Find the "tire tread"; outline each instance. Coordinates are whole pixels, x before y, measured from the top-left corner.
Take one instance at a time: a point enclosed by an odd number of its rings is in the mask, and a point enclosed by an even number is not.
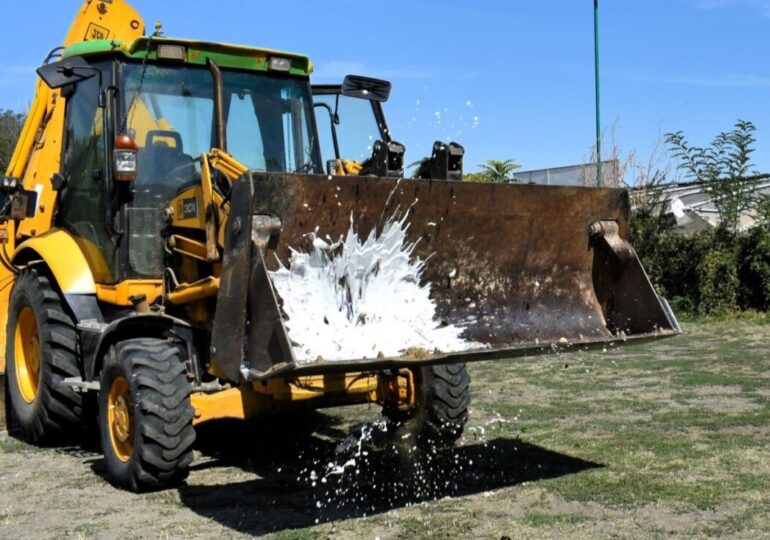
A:
[[[189,475],[189,466],[193,460],[193,446],[195,439],[195,431],[192,422],[194,414],[189,398],[191,390],[180,348],[172,341],[153,338],[139,338],[123,341],[112,347],[107,362],[120,363],[130,374],[132,391],[135,401],[135,429],[134,452],[128,470],[111,475],[114,482],[123,487],[135,491],[144,491],[160,489],[182,482]],[[103,436],[103,445],[107,444],[110,438]]]

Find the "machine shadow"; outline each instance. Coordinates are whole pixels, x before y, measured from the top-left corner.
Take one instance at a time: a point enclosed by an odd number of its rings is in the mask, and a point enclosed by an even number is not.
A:
[[[198,450],[210,460],[192,466],[193,471],[234,466],[257,477],[241,482],[242,474],[234,482],[209,485],[189,483],[179,488],[181,502],[195,512],[239,532],[257,535],[378,514],[424,501],[475,494],[537,480],[559,477],[597,468],[603,465],[549,450],[517,439],[500,438],[469,444],[431,455],[407,455],[405,451],[360,449],[355,444],[350,455],[340,455],[335,452],[337,445],[348,433],[337,418],[315,412],[298,422],[296,416],[280,420],[266,420],[256,425],[237,423],[213,424],[199,430]],[[329,462],[337,464],[345,472],[326,476]]]

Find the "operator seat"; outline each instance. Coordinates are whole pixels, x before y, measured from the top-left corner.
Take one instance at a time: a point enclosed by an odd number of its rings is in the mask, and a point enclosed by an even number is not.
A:
[[[145,147],[140,149],[138,156],[137,185],[151,188],[157,186],[160,190],[172,192],[181,184],[192,179],[193,163],[194,161],[192,157],[184,153],[181,135],[177,132],[166,130],[152,130],[147,133]],[[169,138],[175,145],[169,146]],[[185,169],[184,165],[190,165],[189,169]],[[171,174],[173,170],[181,174]]]

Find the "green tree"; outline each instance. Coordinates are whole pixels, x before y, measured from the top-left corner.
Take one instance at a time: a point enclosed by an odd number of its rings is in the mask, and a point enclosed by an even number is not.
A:
[[[464,174],[464,179],[467,181],[491,183],[501,183],[518,182],[513,173],[513,172],[521,167],[514,159],[504,160],[498,160],[490,159],[479,166],[481,170],[477,173]]]
[[[704,189],[712,199],[719,214],[722,226],[728,230],[735,231],[741,214],[756,207],[756,199],[753,193],[754,183],[751,176],[755,175],[751,158],[756,140],[754,134],[756,127],[751,122],[739,120],[732,131],[720,133],[708,147],[690,146],[682,131],[666,134],[666,141],[675,158],[679,160],[679,168],[685,171],[689,178],[702,182]]]
[[[0,174],[4,174],[7,168],[11,158],[25,119],[25,115],[8,110],[2,110],[0,113]]]

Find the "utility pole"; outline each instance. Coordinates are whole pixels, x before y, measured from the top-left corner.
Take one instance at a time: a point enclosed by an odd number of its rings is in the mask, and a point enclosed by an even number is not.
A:
[[[596,144],[597,176],[597,186],[602,188],[602,161],[601,142],[602,134],[601,130],[600,107],[600,90],[599,47],[599,0],[594,0],[594,38],[595,60],[595,104],[596,126]]]

